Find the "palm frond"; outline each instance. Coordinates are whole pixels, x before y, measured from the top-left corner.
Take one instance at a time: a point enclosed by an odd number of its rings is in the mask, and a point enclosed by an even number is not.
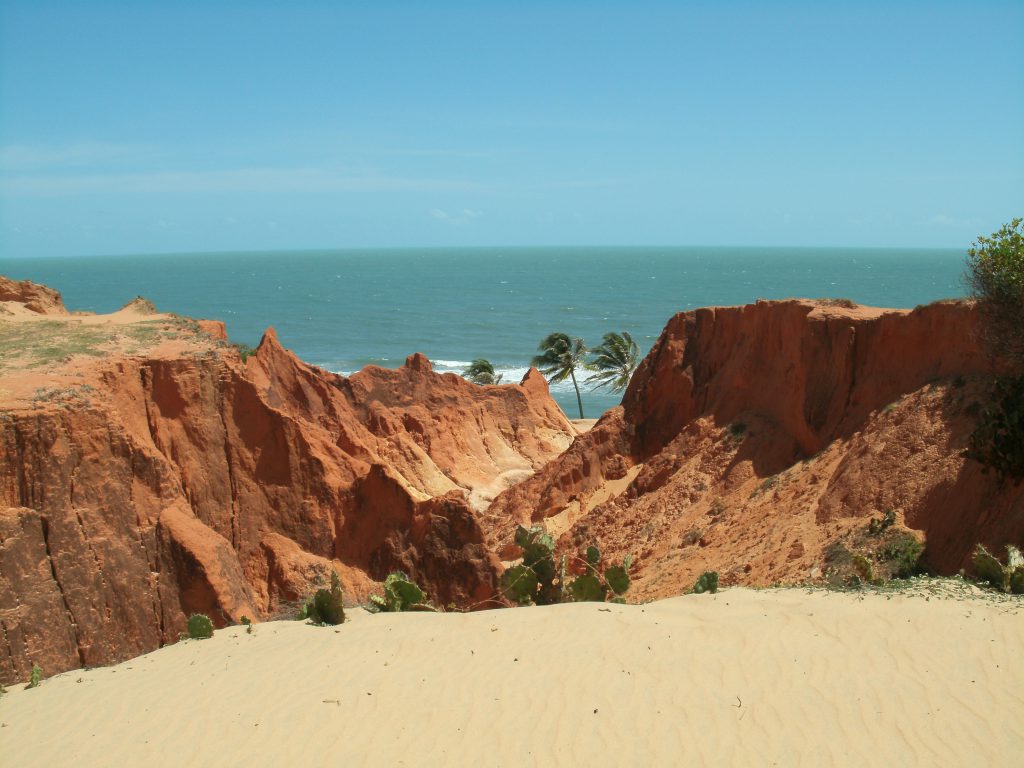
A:
[[[594,356],[587,367],[597,373],[587,378],[587,383],[591,383],[592,389],[607,388],[613,391],[621,391],[626,388],[639,362],[639,348],[629,333],[625,331],[621,334],[612,332],[604,334],[601,344],[593,350]]]
[[[496,373],[492,364],[487,359],[474,359],[467,368],[465,368],[462,375],[468,380],[479,385],[492,385],[500,383],[502,375]]]

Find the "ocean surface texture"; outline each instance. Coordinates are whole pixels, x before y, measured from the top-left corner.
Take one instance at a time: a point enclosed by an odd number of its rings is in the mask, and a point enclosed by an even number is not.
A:
[[[283,344],[308,362],[346,374],[370,364],[396,368],[414,351],[426,353],[438,371],[459,371],[475,357],[488,358],[509,382],[521,379],[540,340],[551,331],[563,331],[596,346],[605,332],[629,330],[646,353],[672,314],[700,306],[744,304],[760,299],[837,297],[877,306],[908,307],[962,294],[963,251],[953,250],[681,247],[645,248],[510,248],[357,250],[55,258],[3,258],[0,273],[50,285],[61,291],[69,309],[113,312],[139,293],[154,302],[161,311],[225,320],[232,340],[256,346],[266,326],[274,326]],[[583,389],[585,416],[595,417],[620,401],[620,395],[593,392]],[[570,382],[553,386],[554,396],[571,417],[578,416]]]

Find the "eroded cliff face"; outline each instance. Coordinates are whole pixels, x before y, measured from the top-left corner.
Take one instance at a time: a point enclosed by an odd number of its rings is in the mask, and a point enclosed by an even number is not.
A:
[[[595,540],[615,559],[631,553],[637,558],[631,599],[679,594],[704,570],[719,570],[725,582],[761,585],[822,579],[836,553],[859,542],[870,519],[893,509],[897,527],[926,540],[925,563],[942,573],[954,573],[966,564],[975,541],[1002,550],[1004,543],[1024,544],[1024,485],[1001,484],[962,455],[994,367],[975,344],[976,314],[968,303],[944,302],[908,311],[881,310],[822,302],[790,301],[700,310],[675,315],[635,375],[620,407],[608,412],[592,430],[540,472],[497,498],[488,512],[489,541],[506,559],[517,555],[510,538],[516,522],[543,522],[568,551]]]
[[[519,555],[511,540],[516,523],[543,523],[566,552],[596,542],[611,560],[634,554],[632,600],[679,594],[704,570],[718,570],[725,584],[819,581],[841,553],[868,544],[867,523],[892,509],[897,530],[927,541],[926,563],[945,574],[963,567],[975,542],[1024,545],[1024,485],[1001,484],[962,454],[994,369],[975,344],[976,315],[968,304],[949,302],[901,312],[802,300],[696,310],[672,318],[617,407],[579,438],[534,370],[518,386],[478,387],[453,374],[434,374],[426,357],[413,354],[398,371],[371,367],[346,379],[305,364],[282,347],[272,329],[245,362],[227,342],[223,324],[158,315],[147,302],[134,302],[110,316],[67,315],[54,292],[14,283],[0,325],[0,555],[0,681],[24,680],[35,662],[48,673],[123,660],[177,639],[190,612],[204,612],[218,624],[284,614],[335,570],[352,600],[363,600],[391,569],[406,570],[439,604],[492,605],[503,563]]]
[[[568,446],[575,432],[534,372],[522,386],[478,387],[454,375],[435,375],[425,357],[414,354],[400,370],[368,369],[347,379],[304,364],[281,347],[272,329],[246,363],[223,341],[223,328],[207,324],[201,329],[172,327],[147,349],[133,353],[105,347],[100,357],[71,357],[50,367],[5,370],[8,393],[0,428],[0,682],[24,680],[35,662],[47,673],[120,661],[177,639],[190,612],[206,612],[216,625],[276,615],[337,570],[349,597],[361,601],[391,569],[404,569],[441,604],[470,605],[493,598],[501,569],[475,513],[506,485],[533,472]]]

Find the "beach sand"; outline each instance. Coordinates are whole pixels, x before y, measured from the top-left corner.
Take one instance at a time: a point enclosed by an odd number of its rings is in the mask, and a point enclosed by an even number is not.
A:
[[[250,636],[239,626],[217,631],[212,640],[182,642],[110,668],[73,671],[45,680],[36,690],[13,685],[0,700],[0,764],[7,766],[92,766],[547,765],[1020,766],[1024,737],[1024,602],[982,594],[960,586],[961,598],[922,594],[860,594],[788,589],[769,590],[731,589],[712,595],[691,595],[643,605],[576,604],[458,614],[368,614],[357,607],[343,626],[322,628],[290,621],[259,624]]]

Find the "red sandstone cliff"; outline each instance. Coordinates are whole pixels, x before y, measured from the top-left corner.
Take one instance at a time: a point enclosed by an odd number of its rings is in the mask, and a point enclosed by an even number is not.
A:
[[[4,310],[11,310],[3,305],[8,302],[34,313],[47,315],[52,314],[62,315],[67,314],[60,293],[48,287],[27,281],[15,281],[0,275],[0,315],[4,314]]]
[[[24,679],[35,662],[49,675],[68,668],[112,663],[176,640],[189,612],[207,612],[216,624],[270,616],[304,595],[333,568],[338,571],[349,596],[361,600],[392,569],[407,570],[437,602],[465,605],[493,597],[500,569],[474,513],[509,483],[530,474],[569,445],[573,430],[534,371],[521,386],[478,387],[453,374],[436,375],[423,355],[414,355],[398,371],[370,368],[347,379],[307,365],[282,348],[270,329],[255,355],[243,363],[234,349],[201,332],[185,338],[181,320],[172,326],[156,345],[134,354],[113,350],[98,358],[75,357],[49,367],[1,371],[10,394],[0,418],[0,682]],[[34,387],[45,380],[60,387]]]
[[[61,317],[96,356],[35,356],[21,348],[0,362],[0,681],[24,680],[33,662],[51,672],[123,659],[176,639],[189,612],[205,611],[218,623],[275,615],[336,569],[350,596],[360,600],[391,569],[406,569],[440,603],[470,604],[493,596],[501,566],[497,556],[516,557],[509,540],[516,522],[542,521],[566,549],[597,541],[611,558],[635,554],[633,599],[678,594],[704,569],[720,570],[726,584],[819,580],[837,550],[863,536],[868,519],[894,509],[899,529],[927,539],[927,563],[944,573],[961,568],[974,542],[1024,544],[1024,485],[1001,485],[961,455],[992,368],[974,344],[976,314],[968,304],[942,303],[907,312],[790,301],[692,311],[673,318],[633,379],[622,404],[571,445],[573,432],[535,370],[519,386],[477,387],[452,374],[434,375],[426,358],[415,354],[397,371],[369,368],[346,379],[309,366],[282,348],[272,330],[245,363],[226,342],[223,324],[172,319],[136,302],[110,317]],[[16,283],[6,323],[33,322],[25,301],[62,312],[57,295]]]
[[[727,583],[765,584],[822,578],[837,547],[852,545],[872,518],[894,509],[898,526],[926,539],[925,563],[942,573],[953,573],[965,565],[977,540],[1001,551],[1004,543],[1024,544],[1024,484],[1002,485],[962,455],[993,366],[975,344],[976,314],[969,304],[945,301],[906,312],[805,301],[785,301],[738,307],[701,309],[674,316],[635,375],[622,402],[565,453],[534,476],[498,497],[487,514],[491,543],[506,557],[516,556],[510,535],[516,522],[543,521],[567,549],[597,540],[611,556],[638,555],[632,599],[680,593],[704,570],[719,570]]]

